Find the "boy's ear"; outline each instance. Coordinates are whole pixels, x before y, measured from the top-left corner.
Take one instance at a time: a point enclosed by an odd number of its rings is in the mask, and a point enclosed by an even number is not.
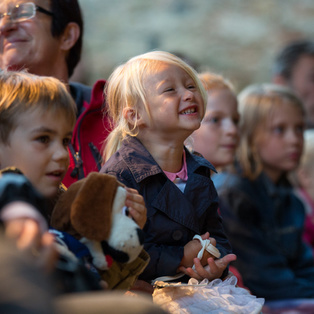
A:
[[[138,126],[143,125],[144,122],[139,112],[130,107],[125,107],[127,108],[124,108],[122,113],[124,118],[130,125],[134,126],[135,124]]]
[[[73,22],[69,22],[71,23],[68,23],[62,35],[61,34],[60,48],[63,50],[67,51],[71,49],[74,46],[78,39],[80,35],[80,29],[78,24]]]

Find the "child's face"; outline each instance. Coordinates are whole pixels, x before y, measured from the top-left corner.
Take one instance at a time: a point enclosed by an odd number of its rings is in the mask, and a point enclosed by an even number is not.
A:
[[[31,182],[44,196],[49,198],[56,195],[59,186],[67,170],[69,162],[67,147],[71,139],[72,131],[72,126],[67,123],[64,113],[61,111],[54,113],[35,110],[21,115],[16,122],[17,128],[10,134],[9,141],[7,145],[0,143],[0,162],[1,168],[12,166],[19,168]]]
[[[193,140],[193,146],[194,150],[200,153],[216,167],[221,167],[232,163],[239,140],[239,132],[238,128],[239,114],[237,108],[237,100],[234,94],[230,91],[226,89],[211,91],[208,95],[208,100],[204,119],[202,120],[201,127],[192,134]]]
[[[143,118],[143,127],[147,126],[149,127],[145,130],[149,132],[150,136],[168,139],[173,138],[177,139],[179,138],[183,140],[190,135],[193,131],[199,127],[202,118],[204,114],[203,99],[194,82],[190,76],[183,70],[177,66],[166,64],[161,61],[158,69],[154,74],[145,78],[143,83],[147,98],[146,97],[151,116],[151,121],[144,111],[140,110],[141,117]]]
[[[283,173],[293,170],[298,166],[303,148],[303,140],[304,118],[300,110],[288,103],[285,103],[273,109],[273,113],[269,118],[265,127],[259,131],[259,137],[256,142],[257,152],[261,159],[263,167],[263,169],[275,183]]]

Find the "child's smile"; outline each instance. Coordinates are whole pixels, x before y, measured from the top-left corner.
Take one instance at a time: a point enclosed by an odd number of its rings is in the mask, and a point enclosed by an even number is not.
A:
[[[143,118],[144,124],[148,125],[152,133],[166,133],[170,136],[180,133],[185,137],[199,127],[202,118],[204,114],[204,104],[201,94],[192,78],[182,69],[178,66],[168,64],[161,62],[154,74],[145,78],[143,84],[146,92],[148,105],[149,109],[150,117],[144,112],[141,113]]]

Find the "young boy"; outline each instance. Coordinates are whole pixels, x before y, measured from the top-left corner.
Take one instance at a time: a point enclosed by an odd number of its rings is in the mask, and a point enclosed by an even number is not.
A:
[[[44,198],[51,199],[57,195],[61,181],[67,169],[69,161],[67,146],[71,139],[72,131],[76,118],[76,107],[74,101],[67,91],[65,86],[58,80],[50,77],[40,77],[24,72],[18,73],[7,71],[1,71],[0,77],[0,169],[11,167],[18,168]],[[23,216],[22,226],[25,222],[27,217],[38,222],[42,232],[46,231],[48,221],[44,221],[43,216],[48,213],[38,211],[35,207],[27,210],[25,205],[15,203],[12,210],[1,210],[1,219],[8,223]],[[31,196],[21,198],[30,202]]]
[[[76,119],[76,106],[71,96],[63,83],[52,77],[42,77],[23,72],[16,72],[2,71],[0,76],[0,169],[14,167],[20,170],[40,193],[47,199],[54,200],[58,194],[61,182],[68,168],[69,162],[68,145],[71,140],[72,132]],[[144,224],[146,219],[146,208],[142,197],[134,190],[128,189],[126,204],[129,208],[131,215],[141,228]]]
[[[0,169],[15,166],[28,178],[36,189],[44,196],[51,199],[56,196],[60,183],[68,168],[69,160],[67,148],[72,136],[72,132],[76,119],[76,107],[73,100],[61,82],[51,77],[40,77],[25,73],[3,72],[0,75]]]
[[[69,166],[68,144],[71,140],[72,132],[76,119],[76,106],[71,96],[67,91],[65,85],[55,78],[37,76],[24,72],[18,72],[2,71],[0,77],[0,170],[13,167],[22,173],[36,190],[44,198],[42,204],[32,202],[35,198],[34,194],[21,195],[21,187],[17,193],[24,203],[11,203],[3,209],[0,201],[0,221],[4,222],[6,232],[19,243],[23,243],[25,239],[23,230],[28,226],[28,222],[37,222],[36,229],[32,238],[38,237],[38,233],[44,236],[49,224],[50,209],[46,205],[46,200],[50,200],[52,209],[60,189],[60,185]],[[132,189],[127,189],[127,196],[125,204],[129,209],[130,214],[137,224],[142,228],[146,220],[146,208],[142,196]],[[44,246],[40,242],[35,245],[31,240],[34,252]],[[30,204],[34,206],[26,206],[25,201]],[[5,194],[0,197],[8,198]],[[25,247],[25,243],[20,245]]]

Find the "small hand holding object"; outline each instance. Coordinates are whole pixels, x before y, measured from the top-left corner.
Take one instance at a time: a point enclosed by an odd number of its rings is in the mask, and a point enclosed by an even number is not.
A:
[[[215,247],[216,243],[215,239],[209,237],[205,238],[203,234],[200,241],[206,239],[210,240],[210,244],[208,245],[208,249],[204,249],[204,245],[203,248],[202,257],[198,257],[194,258],[194,267],[188,267],[180,266],[178,270],[189,276],[198,280],[202,280],[206,278],[206,279],[211,280],[218,278],[220,278],[223,272],[230,262],[236,260],[236,255],[232,254],[228,254],[222,258],[217,259],[220,255],[219,251]]]
[[[183,266],[184,268],[187,267],[192,267],[194,262],[194,258],[198,256],[198,254],[202,248],[202,246],[199,240],[195,239],[194,239],[190,241],[184,246],[184,255],[179,266],[178,271],[180,271],[180,267]],[[201,236],[201,240],[202,238],[204,240],[209,238],[209,233],[207,232]]]
[[[143,197],[139,194],[137,190],[130,188],[126,188],[127,192],[127,194],[125,204],[128,207],[130,214],[136,223],[138,224],[141,229],[143,228],[146,222],[147,216],[147,211]]]

